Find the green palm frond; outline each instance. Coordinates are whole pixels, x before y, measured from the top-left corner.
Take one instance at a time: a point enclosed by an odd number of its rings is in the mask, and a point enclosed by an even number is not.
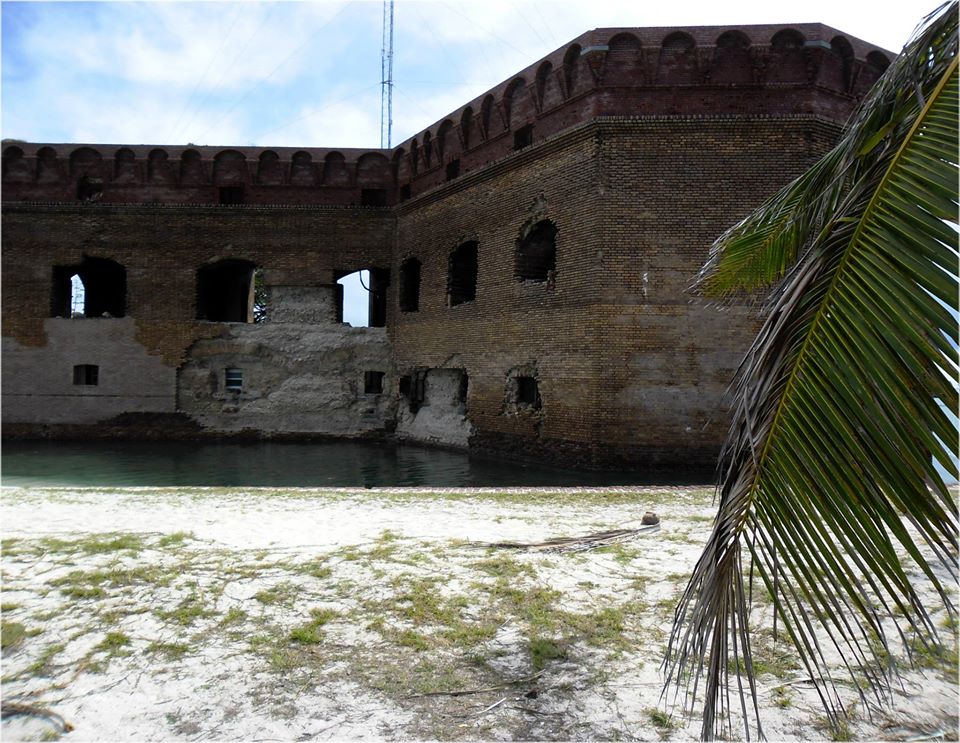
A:
[[[722,455],[719,512],[711,535],[677,609],[665,664],[668,681],[704,698],[703,737],[709,740],[729,725],[737,707],[747,723],[748,696],[758,718],[743,560],[773,597],[775,614],[815,684],[828,717],[835,723],[845,714],[825,651],[830,644],[862,697],[886,701],[894,668],[889,651],[891,632],[930,647],[940,643],[936,627],[913,584],[911,563],[931,582],[950,614],[955,613],[936,565],[944,566],[951,582],[957,577],[957,508],[932,459],[952,469],[957,431],[944,410],[957,410],[957,232],[948,222],[956,223],[958,167],[957,3],[953,2],[924,24],[851,120],[848,134],[824,160],[718,241],[699,283],[702,291],[724,296],[782,278],[774,293],[763,328],[742,363],[734,387],[733,423]]]

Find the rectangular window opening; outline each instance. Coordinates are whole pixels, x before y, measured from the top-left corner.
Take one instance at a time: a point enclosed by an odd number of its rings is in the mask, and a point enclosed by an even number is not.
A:
[[[452,159],[446,166],[446,180],[449,181],[458,177],[460,173],[460,159]]]
[[[400,193],[400,201],[403,202],[410,199],[412,194],[411,191],[411,185],[408,183],[401,186]]]
[[[84,364],[73,366],[73,385],[97,386],[99,378],[99,368],[97,365]]]
[[[361,189],[361,206],[383,207],[387,206],[387,194],[386,189]]]
[[[517,404],[523,405],[538,409],[540,408],[540,399],[537,382],[534,377],[522,376],[517,376]]]
[[[381,371],[366,371],[364,374],[364,390],[365,394],[382,394],[383,390],[383,382],[385,373]]]
[[[235,205],[244,203],[244,186],[225,186],[219,188],[219,203],[222,205]]]
[[[236,368],[227,368],[225,371],[225,389],[229,391],[234,391],[238,392],[242,390],[243,386],[243,373],[242,369]]]
[[[519,150],[525,148],[533,143],[533,126],[531,123],[516,130],[514,137],[514,150]]]

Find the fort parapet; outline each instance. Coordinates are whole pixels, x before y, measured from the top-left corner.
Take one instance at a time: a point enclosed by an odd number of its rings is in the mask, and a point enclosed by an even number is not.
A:
[[[889,63],[891,54],[817,23],[791,26],[599,29],[584,34],[391,150],[133,145],[3,143],[3,435],[388,437],[587,467],[650,467],[711,462],[726,429],[723,393],[759,321],[750,301],[720,311],[691,298],[686,289],[715,237],[816,160],[835,142],[848,115]],[[370,328],[344,326],[339,277],[369,269]],[[75,280],[84,284],[84,307],[73,308]]]

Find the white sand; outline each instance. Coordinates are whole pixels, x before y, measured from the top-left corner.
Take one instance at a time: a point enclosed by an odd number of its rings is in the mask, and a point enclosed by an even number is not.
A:
[[[659,670],[673,605],[707,535],[713,513],[709,492],[671,488],[585,489],[555,496],[539,489],[446,491],[373,490],[149,489],[84,490],[5,488],[2,505],[3,553],[3,622],[21,624],[27,635],[3,653],[3,698],[53,710],[76,727],[65,740],[93,740],[594,739],[687,740],[698,737],[699,725],[676,708],[671,722],[655,718],[663,682]],[[852,706],[849,734],[862,740],[905,740],[926,735],[957,739],[957,679],[949,670],[908,671],[891,707],[866,710],[844,686],[840,691]],[[798,669],[759,677],[763,727],[770,740],[829,740],[815,692]],[[463,542],[540,540],[634,526],[648,508],[660,513],[662,528],[610,549],[561,554],[478,549]],[[548,636],[563,646],[562,657],[547,659],[538,678],[480,694],[423,697],[431,692],[498,686],[533,675],[533,637]],[[3,740],[40,739],[55,728],[45,720],[17,718],[3,722]],[[290,639],[313,620],[312,608],[332,611],[308,643]],[[559,626],[534,615],[531,605],[539,597],[567,618]],[[607,609],[622,610],[622,625],[602,634],[594,621]],[[482,627],[484,636],[454,635],[454,631]],[[770,619],[758,608],[756,632]],[[135,542],[111,544],[118,535],[133,535]]]

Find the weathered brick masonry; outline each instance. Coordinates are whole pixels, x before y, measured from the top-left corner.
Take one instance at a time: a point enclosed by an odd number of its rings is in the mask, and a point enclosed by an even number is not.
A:
[[[721,311],[694,300],[686,290],[716,236],[830,148],[850,111],[887,65],[889,54],[819,24],[782,27],[591,30],[391,151],[3,143],[3,410],[5,435],[126,435],[386,436],[588,467],[655,467],[712,461],[727,425],[722,395],[759,320],[748,303]],[[371,326],[353,329],[339,323],[337,277],[371,268]],[[66,281],[79,274],[96,317],[69,317]],[[252,324],[253,268],[264,284],[268,319]]]

